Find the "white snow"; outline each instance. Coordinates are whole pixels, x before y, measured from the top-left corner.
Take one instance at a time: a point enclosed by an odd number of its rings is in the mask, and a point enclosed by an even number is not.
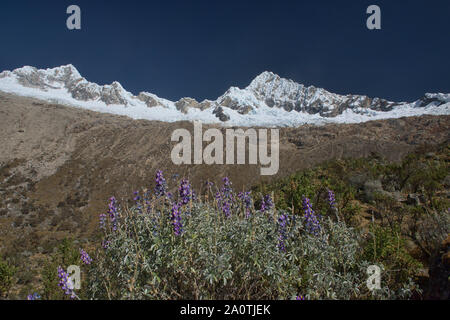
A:
[[[346,109],[343,113],[335,117],[323,117],[318,114],[310,114],[305,112],[287,111],[281,108],[266,106],[265,98],[271,98],[277,101],[294,103],[300,99],[309,104],[319,99],[326,102],[324,110],[332,111],[335,105],[347,96],[332,94],[325,90],[312,87],[306,87],[291,80],[283,79],[270,72],[264,72],[253,80],[247,88],[243,89],[232,87],[223,95],[216,100],[211,102],[211,107],[204,110],[190,108],[186,114],[177,110],[174,102],[159,97],[151,93],[144,92],[140,94],[156,100],[159,106],[148,107],[145,103],[126,90],[117,82],[103,86],[89,82],[81,76],[74,66],[69,65],[51,69],[38,70],[28,66],[18,69],[11,72],[7,71],[0,73],[0,90],[22,96],[31,97],[55,103],[101,112],[127,116],[133,119],[157,120],[167,122],[200,120],[205,123],[214,123],[226,126],[264,126],[268,127],[283,126],[296,126],[308,123],[319,125],[327,123],[358,123],[372,120],[425,115],[423,114],[450,115],[450,94],[425,94],[428,99],[436,99],[445,103],[438,106],[434,102],[424,107],[417,107],[417,102],[402,104],[387,112],[376,111],[365,108]],[[213,110],[226,98],[241,106],[251,106],[252,110],[247,114],[243,115],[232,109],[222,106],[225,113],[230,116],[230,121],[222,122],[213,114]],[[75,99],[65,86],[62,77],[68,77],[72,81],[97,96],[95,100],[83,101]],[[45,88],[29,87],[22,85],[18,80],[22,75],[36,73],[45,85]],[[99,98],[102,93],[118,94],[126,103],[125,105],[108,105]],[[361,96],[351,103],[358,106],[357,101],[363,101]],[[302,92],[306,92],[303,96],[299,96]]]

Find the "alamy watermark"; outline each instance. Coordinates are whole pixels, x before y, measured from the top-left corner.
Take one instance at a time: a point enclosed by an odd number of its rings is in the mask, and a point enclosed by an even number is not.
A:
[[[190,132],[186,129],[177,129],[172,133],[171,142],[179,142],[173,148],[171,154],[172,162],[177,165],[184,164],[226,164],[230,165],[235,164],[248,164],[255,165],[260,164],[260,175],[273,175],[277,173],[279,168],[279,129],[270,129],[270,155],[268,148],[268,129],[257,129],[249,128],[244,131],[243,129],[226,129],[224,138],[222,131],[216,128],[211,128],[203,132],[201,121],[194,121],[193,153],[192,150],[192,137]],[[225,151],[225,159],[223,154],[224,140],[226,144]],[[209,143],[203,150],[203,142],[209,142]],[[248,148],[248,163],[246,158],[247,153]]]
[[[79,6],[75,5],[71,5],[67,7],[66,13],[71,15],[67,18],[66,23],[66,25],[69,30],[75,30],[73,29],[80,30],[81,28],[81,10]]]
[[[381,10],[379,6],[375,5],[371,5],[367,8],[366,13],[371,15],[367,18],[366,25],[369,30],[380,30],[381,28]]]
[[[375,265],[369,265],[366,271],[368,276],[369,276],[366,282],[367,288],[371,291],[377,290],[381,289],[381,269],[379,266]]]
[[[81,271],[79,266],[77,265],[70,265],[67,269],[67,273],[71,282],[72,289],[78,290],[81,289]]]
[[[71,5],[66,8],[66,13],[71,15],[66,19],[66,25],[69,30],[81,30],[81,8],[77,5]],[[370,14],[366,21],[366,25],[369,30],[381,30],[381,8],[377,5],[369,5],[366,11],[366,14]]]

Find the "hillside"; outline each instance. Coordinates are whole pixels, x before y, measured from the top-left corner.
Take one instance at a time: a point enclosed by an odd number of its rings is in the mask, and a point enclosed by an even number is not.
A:
[[[108,197],[130,199],[133,191],[146,187],[152,187],[156,170],[164,170],[166,177],[176,176],[189,178],[196,189],[207,179],[218,181],[225,176],[229,176],[237,190],[247,189],[260,183],[259,167],[247,165],[207,166],[174,166],[170,160],[171,141],[170,136],[174,129],[182,127],[192,130],[190,122],[169,123],[141,120],[84,110],[0,92],[0,164],[0,248],[3,255],[13,258],[19,264],[27,259],[34,267],[52,251],[62,238],[69,237],[84,241],[92,238],[98,227],[98,214],[106,212]],[[296,128],[280,128],[280,169],[277,175],[261,181],[269,182],[285,177],[299,170],[310,168],[327,160],[366,157],[376,153],[390,161],[398,161],[421,145],[438,145],[449,141],[450,116],[427,116],[372,121],[361,124],[329,124],[321,126],[307,125]],[[30,271],[22,270],[22,276],[26,284],[34,278]]]

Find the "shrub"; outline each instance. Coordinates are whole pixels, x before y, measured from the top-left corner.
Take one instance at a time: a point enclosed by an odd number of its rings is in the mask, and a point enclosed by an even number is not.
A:
[[[65,270],[70,265],[80,265],[80,255],[78,251],[75,247],[73,239],[64,238],[59,245],[55,253],[51,255],[49,260],[45,262],[43,269],[41,273],[42,279],[42,298],[49,300],[57,300],[64,299],[65,297],[59,285],[58,274],[58,266],[62,266]]]
[[[426,214],[422,215],[421,219],[417,222],[417,230],[415,238],[421,249],[430,257],[434,257],[438,252],[443,241],[447,236],[450,232],[450,209],[446,209],[448,210],[437,212],[433,212]]]
[[[5,261],[0,257],[0,297],[4,297],[4,298],[8,297],[11,288],[14,283],[14,276],[16,272],[16,268]]]
[[[136,205],[130,208],[120,207],[115,198],[111,198],[108,215],[101,215],[101,226],[104,232],[103,247],[98,250],[88,271],[87,283],[87,297],[95,299],[289,299],[301,295],[309,299],[343,299],[407,297],[411,292],[410,278],[394,290],[385,286],[380,290],[370,293],[366,287],[367,267],[372,263],[370,259],[365,260],[361,247],[362,241],[359,233],[342,222],[335,222],[314,212],[311,202],[305,198],[303,204],[308,214],[304,216],[273,208],[269,197],[263,197],[265,205],[259,210],[248,206],[255,201],[244,201],[244,196],[235,194],[228,179],[224,179],[224,186],[215,193],[213,200],[204,202],[200,201],[191,190],[187,181],[183,180],[178,198],[169,193],[135,195]],[[230,200],[224,208],[224,199]],[[311,230],[311,220],[315,226]],[[161,173],[157,176],[161,182]]]
[[[405,248],[405,241],[398,227],[385,227],[373,224],[370,227],[369,236],[363,246],[364,250],[364,258],[368,260],[376,261],[376,264],[382,264],[386,270],[384,272],[387,285],[391,290],[400,290],[403,285],[413,279],[422,265],[409,254]]]

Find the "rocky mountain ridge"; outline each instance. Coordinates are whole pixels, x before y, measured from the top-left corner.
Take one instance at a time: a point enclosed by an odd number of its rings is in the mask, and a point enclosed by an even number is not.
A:
[[[384,99],[367,97],[362,95],[342,95],[331,93],[324,89],[304,85],[281,77],[271,72],[266,71],[260,74],[244,90],[233,86],[215,100],[204,100],[199,102],[192,98],[186,97],[175,102],[161,98],[150,92],[141,92],[136,96],[124,89],[120,83],[116,81],[107,85],[100,85],[90,82],[82,76],[74,66],[70,64],[50,69],[39,69],[27,66],[17,69],[0,73],[0,90],[20,95],[33,97],[55,102],[72,105],[97,111],[126,115],[138,119],[159,120],[169,122],[184,120],[200,120],[207,123],[222,123],[247,126],[258,125],[293,126],[308,123],[318,124],[329,123],[355,123],[378,119],[427,114],[450,114],[450,94],[428,93],[418,100],[410,103],[389,101]]]

